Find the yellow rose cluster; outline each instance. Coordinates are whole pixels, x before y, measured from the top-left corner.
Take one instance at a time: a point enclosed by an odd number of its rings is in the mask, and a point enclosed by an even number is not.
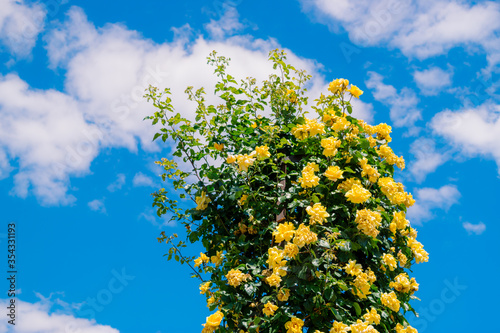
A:
[[[324,149],[323,154],[328,157],[331,156],[335,156],[337,152],[337,150],[340,146],[342,142],[334,137],[329,137],[321,140],[321,145]]]
[[[381,303],[395,312],[398,312],[400,308],[400,302],[397,297],[394,291],[393,291],[389,293],[382,293],[381,298]]]
[[[354,183],[348,192],[344,195],[346,196],[348,201],[352,202],[357,204],[366,202],[371,196],[371,194],[369,190],[365,189],[362,185],[355,184]]]
[[[392,178],[388,177],[379,178],[378,183],[382,192],[386,195],[392,204],[396,205],[403,204],[407,207],[412,207],[415,201],[412,196],[404,191],[404,186],[400,183],[396,183]]]
[[[348,264],[344,268],[347,274],[351,275],[355,277],[354,281],[350,283],[355,287],[351,289],[352,293],[357,296],[361,299],[366,299],[367,295],[371,294],[370,289],[371,285],[376,281],[376,277],[373,271],[369,267],[367,271],[363,271],[362,266],[354,260],[349,260]]]
[[[311,188],[317,186],[319,183],[319,177],[315,175],[315,172],[319,171],[319,166],[315,163],[311,163],[311,162],[306,165],[302,171],[302,176],[298,179],[300,183],[303,188]]]
[[[294,317],[292,319],[285,324],[285,328],[287,331],[287,333],[301,333],[303,332],[302,328],[304,324],[304,323],[301,319]]]
[[[394,281],[389,284],[389,287],[393,288],[398,291],[400,292],[413,294],[414,292],[418,290],[419,286],[414,277],[410,279],[407,273],[401,273],[395,277]]]
[[[253,165],[256,159],[262,160],[270,157],[271,155],[269,151],[269,147],[265,145],[259,146],[255,148],[256,149],[249,154],[227,155],[226,162],[230,164],[237,163],[239,172],[243,171],[248,172],[249,167]]]
[[[315,203],[312,207],[310,206],[306,208],[306,213],[310,216],[309,220],[311,225],[318,224],[322,225],[326,220],[326,218],[330,216],[326,211],[326,208],[319,203]]]
[[[246,281],[249,277],[238,269],[232,269],[227,273],[226,277],[229,285],[233,286],[234,287],[238,287],[241,283]]]
[[[302,140],[312,137],[318,134],[323,134],[325,133],[324,124],[320,123],[315,119],[311,119],[305,118],[305,124],[299,125],[293,128],[291,132],[297,139]]]
[[[380,213],[366,209],[357,210],[355,222],[357,223],[357,228],[365,234],[372,237],[376,237],[379,233],[378,229],[381,225],[382,217]]]
[[[204,326],[202,333],[211,333],[215,331],[220,325],[221,322],[224,317],[224,315],[221,311],[217,311],[217,312],[207,317],[206,323],[202,326]]]

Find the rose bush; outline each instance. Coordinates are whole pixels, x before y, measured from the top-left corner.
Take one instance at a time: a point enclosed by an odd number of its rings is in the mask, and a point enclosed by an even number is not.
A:
[[[213,52],[208,59],[219,79],[214,91],[221,99],[221,105],[206,105],[204,90],[187,87],[187,97],[196,104],[196,118],[190,121],[174,111],[168,89],[149,88],[146,97],[157,109],[149,119],[162,127],[154,138],[175,143],[174,157],[156,162],[164,168],[163,181],[171,179],[181,198],[189,198],[196,204],[184,210],[163,188],[153,194],[158,216],[169,214],[186,227],[188,242],[201,242],[206,250],[197,257],[185,257],[181,251],[187,244],[163,233],[158,240],[169,245],[168,257],[190,265],[201,282],[200,293],[206,296],[208,308],[216,312],[208,317],[201,332],[315,332],[382,332],[415,333],[403,315],[412,310],[410,302],[420,285],[407,274],[412,264],[428,261],[428,256],[404,213],[415,202],[403,185],[393,180],[394,166],[404,169],[404,159],[395,155],[389,146],[391,129],[388,124],[370,125],[353,117],[350,99],[360,97],[363,92],[345,79],[333,80],[328,87],[329,95],[319,95],[307,116],[304,85],[311,77],[287,63],[284,52],[276,50],[269,54],[276,72],[259,86],[252,77],[239,82],[226,72],[229,60]],[[176,157],[189,164],[192,170],[180,170]],[[196,181],[187,181],[187,177],[195,177]]]

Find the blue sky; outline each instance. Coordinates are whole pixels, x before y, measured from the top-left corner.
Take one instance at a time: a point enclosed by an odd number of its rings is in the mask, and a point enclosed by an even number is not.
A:
[[[313,75],[309,96],[318,96],[334,78],[347,78],[365,92],[355,104],[355,114],[373,124],[385,122],[393,126],[393,150],[406,158],[406,169],[397,175],[418,201],[408,214],[430,256],[430,262],[416,266],[413,273],[421,287],[414,305],[421,318],[407,317],[420,332],[493,332],[495,311],[499,292],[487,281],[500,274],[500,262],[496,236],[500,231],[497,209],[500,196],[500,102],[499,87],[500,53],[500,3],[489,1],[411,1],[327,0],[249,1],[78,1],[54,0],[41,2],[0,0],[0,199],[2,209],[0,247],[6,251],[7,223],[17,223],[17,266],[18,322],[14,331],[3,313],[0,317],[0,332],[78,333],[168,333],[199,332],[209,311],[188,268],[164,260],[165,247],[155,241],[161,231],[183,234],[183,229],[153,215],[150,193],[162,186],[154,161],[169,154],[170,146],[152,144],[153,127],[141,120],[154,110],[140,97],[148,84],[172,88],[176,109],[189,117],[195,110],[182,93],[187,85],[211,87],[215,81],[205,59],[212,49],[232,58],[231,72],[238,77],[254,76],[261,81],[270,71],[266,54],[277,47],[286,49],[291,62]],[[196,254],[200,249],[194,245],[187,254]],[[7,301],[5,293],[0,300],[3,309]],[[2,272],[6,272],[6,258],[2,263]]]

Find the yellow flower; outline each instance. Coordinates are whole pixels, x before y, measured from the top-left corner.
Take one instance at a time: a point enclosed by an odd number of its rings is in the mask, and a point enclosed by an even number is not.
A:
[[[403,157],[401,156],[402,157],[398,157],[396,163],[397,167],[401,169],[402,171],[405,167],[405,161]]]
[[[286,323],[285,324],[285,329],[287,329],[287,333],[302,333],[302,328],[304,324],[304,323],[301,319],[294,317],[292,319]]]
[[[406,218],[404,210],[400,212],[394,212],[393,214],[393,218],[392,222],[395,223],[396,228],[400,230],[405,229],[408,225],[409,227],[409,222]]]
[[[346,90],[351,93],[351,95],[357,98],[359,98],[359,96],[363,94],[363,91],[356,86],[355,85],[351,85],[350,89]]]
[[[232,164],[236,162],[236,157],[232,155],[229,155],[226,159],[226,161],[228,164]]]
[[[370,137],[367,138],[368,141],[370,145],[370,147],[374,147],[377,146],[377,142],[376,139],[370,136]]]
[[[356,217],[355,221],[357,224],[357,228],[365,234],[372,237],[376,237],[379,233],[378,229],[381,225],[382,217],[380,213],[366,209],[356,211]]]
[[[369,290],[371,285],[370,282],[368,274],[362,272],[356,276],[355,281],[350,283],[356,287],[351,290],[353,292],[352,293],[359,297],[359,298],[364,299],[371,293]]]
[[[197,205],[196,210],[205,210],[208,206],[208,205],[211,201],[211,199],[207,196],[206,195],[205,191],[202,191],[201,196],[196,196],[195,199]]]
[[[270,157],[271,155],[267,146],[260,146],[255,148],[256,153],[260,160],[261,159],[262,159]]]
[[[244,193],[238,201],[238,203],[240,206],[244,205],[248,197],[249,196],[245,194]]]
[[[397,267],[397,263],[395,259],[391,254],[385,253],[382,256],[382,260],[385,265],[389,267],[390,271],[394,271]]]
[[[216,299],[212,296],[208,298],[207,301],[207,306],[209,309],[211,305],[216,302]]]
[[[378,325],[380,323],[381,317],[377,312],[377,310],[376,309],[372,307],[370,311],[367,310],[367,313],[363,315],[363,319],[369,323],[370,324],[374,324]]]
[[[345,180],[341,183],[338,185],[338,189],[344,191],[348,191],[356,184],[361,186],[361,181],[358,179],[352,177]]]
[[[374,126],[375,130],[375,131],[378,135],[379,140],[380,139],[384,139],[389,142],[391,141],[390,134],[392,130],[391,126],[388,125],[384,123],[381,123],[381,124]]]
[[[331,126],[332,130],[336,131],[334,132],[338,132],[344,130],[345,130],[349,127],[351,123],[344,117],[333,116],[333,122]]]
[[[337,148],[341,146],[341,141],[337,139],[334,137],[329,137],[321,140],[321,145],[324,149],[323,154],[328,157],[329,156],[334,156],[337,152]]]
[[[310,224],[313,225],[317,223],[321,225],[327,220],[325,219],[331,215],[326,212],[326,208],[319,203],[315,203],[312,207],[308,206],[306,209],[307,214],[310,215]]]
[[[256,122],[253,122],[251,125],[252,128],[256,128],[257,126]]]
[[[376,183],[378,178],[380,177],[380,175],[378,171],[372,166],[368,164],[368,160],[364,157],[359,163],[362,168],[362,176],[368,176],[369,181],[372,183]]]
[[[349,199],[347,200],[357,204],[365,202],[371,197],[371,195],[370,191],[366,189],[362,186],[357,184],[353,184],[352,188],[344,195]]]
[[[282,288],[284,289],[280,289],[277,296],[278,300],[283,302],[288,300],[290,295],[290,290],[288,289]]]
[[[251,155],[246,154],[244,155],[236,155],[236,162],[238,163],[239,171],[248,171],[248,168],[255,162],[255,158]]]
[[[302,140],[306,139],[310,136],[314,136],[318,134],[323,134],[325,133],[324,124],[320,123],[315,119],[311,119],[305,118],[305,124],[298,125],[291,130],[291,132],[297,139]]]
[[[279,307],[275,305],[270,302],[267,302],[264,306],[263,313],[267,316],[273,316],[275,312],[278,308]]]
[[[226,275],[227,281],[228,279],[228,284],[234,287],[238,287],[241,283],[247,280],[247,275],[237,269],[231,269]]]
[[[302,176],[297,180],[301,183],[301,187],[305,188],[314,187],[318,185],[319,183],[319,177],[314,174],[315,171],[319,171],[319,166],[315,163],[313,163],[309,162],[304,168],[302,171]]]
[[[351,323],[350,330],[351,328],[351,333],[378,333],[378,332],[371,324],[370,326],[368,322],[364,322],[358,319],[356,323],[352,324]]]
[[[200,290],[200,294],[204,294],[211,289],[210,288],[211,283],[209,280],[208,282],[202,283],[199,288]]]
[[[195,264],[194,268],[195,267],[197,267],[203,263],[207,263],[211,260],[203,253],[200,253],[200,257],[194,260]]]
[[[328,179],[332,181],[336,181],[339,179],[343,179],[343,171],[337,166],[329,166],[325,173],[324,174]]]
[[[214,148],[219,151],[222,151],[224,148],[224,144],[214,143]]]
[[[412,290],[412,284],[410,281],[409,277],[406,273],[402,273],[398,275],[397,275],[394,280],[393,282],[390,282],[389,287],[393,288],[399,292],[408,293]],[[413,278],[414,284],[415,286],[416,284],[416,290],[418,290],[418,285],[414,279]]]
[[[206,325],[209,326],[216,328],[219,326],[224,316],[222,312],[221,311],[217,311],[217,312],[207,317]]]
[[[271,269],[284,267],[286,265],[286,261],[284,258],[284,251],[275,247],[273,247],[268,249],[268,258],[267,262],[269,266]]]
[[[392,165],[396,164],[401,157],[399,158],[395,155],[392,149],[386,144],[384,144],[379,147],[376,151],[378,155],[381,159],[385,159],[385,160],[388,164]],[[403,162],[404,164],[404,159]]]
[[[396,333],[418,333],[418,331],[416,329],[409,325],[405,328],[400,324],[398,323],[396,327],[395,326]]]
[[[346,89],[349,84],[349,81],[346,79],[341,79],[336,79],[331,82],[330,83],[328,89],[328,90],[334,94],[338,92],[342,92]]]
[[[317,241],[317,234],[311,231],[308,226],[301,224],[298,228],[295,233],[295,236],[292,242],[300,248],[302,248],[304,245],[313,243],[313,242]]]
[[[277,287],[279,286],[281,282],[281,278],[280,276],[276,274],[272,274],[272,275],[268,277],[265,279],[266,283],[267,283],[272,287]]]
[[[382,304],[394,311],[398,312],[400,308],[400,302],[397,298],[397,297],[393,290],[391,293],[383,293],[381,296],[381,300]]]
[[[278,230],[274,231],[273,232],[273,236],[275,237],[275,241],[278,243],[285,241],[289,242],[292,238],[295,232],[295,229],[293,224],[289,222],[284,222],[286,223],[279,224],[276,229]]]
[[[407,258],[406,255],[401,252],[401,250],[400,250],[397,255],[399,263],[399,264],[401,267],[405,267],[407,262]]]
[[[427,252],[423,249],[423,245],[419,242],[412,238],[407,239],[407,244],[411,249],[415,258],[417,264],[418,263],[427,262],[429,258],[429,256]]]
[[[299,253],[299,249],[297,245],[294,244],[289,242],[285,245],[284,252],[285,256],[289,257],[290,258],[295,258],[295,256]]]
[[[361,265],[356,263],[356,260],[349,260],[348,264],[344,267],[345,272],[350,275],[356,276],[362,273],[362,267]]]
[[[217,251],[216,255],[215,256],[211,256],[211,262],[217,266],[221,264],[223,260],[224,254],[223,256],[223,251]]]
[[[350,329],[351,328],[347,325],[341,322],[334,321],[332,327],[329,332],[330,333],[347,333]]]

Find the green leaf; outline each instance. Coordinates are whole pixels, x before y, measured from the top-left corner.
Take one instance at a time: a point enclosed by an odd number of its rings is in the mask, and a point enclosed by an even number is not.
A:
[[[358,303],[357,302],[353,302],[352,305],[354,306],[356,313],[357,316],[359,317],[361,314],[361,309]]]

